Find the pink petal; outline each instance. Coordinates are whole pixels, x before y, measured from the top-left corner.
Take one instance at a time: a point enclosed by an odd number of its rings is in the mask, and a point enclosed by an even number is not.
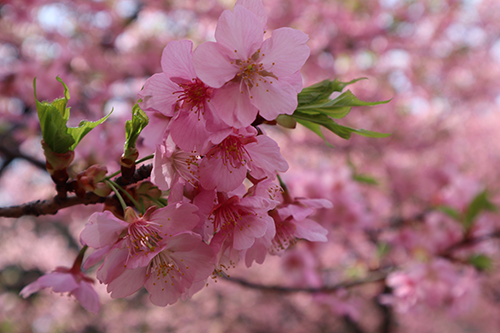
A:
[[[37,280],[32,283],[26,286],[20,291],[20,295],[24,298],[26,298],[30,296],[30,295],[39,291],[44,288],[39,284],[38,280]]]
[[[299,70],[297,72],[289,76],[278,77],[281,82],[285,82],[291,85],[295,90],[297,94],[301,92],[303,87],[303,83],[302,76]]]
[[[199,218],[197,214],[198,207],[192,204],[186,203],[173,203],[169,201],[169,205],[163,208],[158,209],[152,213],[150,220],[152,222],[158,223],[162,225],[160,228],[166,235],[174,235],[180,232],[193,230],[192,229],[198,224]]]
[[[70,292],[78,287],[78,285],[71,273],[52,272],[51,274],[44,275],[37,280],[39,284],[42,288],[48,288],[52,287],[53,292]]]
[[[159,306],[164,306],[173,304],[177,302],[181,296],[186,286],[180,283],[181,282],[175,280],[175,275],[168,274],[164,277],[160,277],[152,276],[146,281],[144,286],[150,294],[150,300],[154,305]],[[174,276],[174,279],[171,277]]]
[[[101,261],[107,254],[110,250],[111,246],[106,246],[104,247],[99,249],[95,251],[89,256],[87,258],[82,266],[83,270],[87,270],[95,265]]]
[[[295,237],[304,239],[316,242],[326,242],[327,238],[328,230],[327,230],[315,221],[309,219],[305,219],[300,221],[294,221],[296,228]]]
[[[287,27],[283,28],[277,29],[272,32],[272,37],[264,41],[261,50],[261,54],[263,55],[260,60],[266,70],[271,72],[278,77],[285,76],[289,76],[300,70],[309,56],[310,50],[306,43],[309,39],[307,35],[301,31]]]
[[[97,314],[100,307],[100,303],[98,295],[91,284],[85,281],[81,281],[78,288],[72,291],[71,293],[80,303],[86,310],[92,313]]]
[[[205,157],[201,162],[199,170],[199,177],[201,186],[208,191],[216,188],[220,191],[230,191],[235,189],[242,183],[246,176],[247,169],[244,165],[239,168],[234,168],[230,165],[224,165],[222,158],[209,158]]]
[[[178,147],[187,152],[194,151],[201,151],[209,136],[209,134],[206,129],[206,123],[204,117],[193,111],[187,110],[181,110],[178,115],[171,121],[170,132],[173,140],[177,145]]]
[[[253,13],[259,20],[262,24],[262,25],[265,31],[267,27],[267,14],[265,9],[261,0],[238,0],[235,5],[235,6],[240,5],[244,7]]]
[[[206,42],[197,47],[193,54],[193,62],[196,73],[201,80],[210,87],[219,88],[235,77],[239,70],[239,67],[226,55],[223,52],[218,44],[214,42]]]
[[[130,295],[134,293],[140,289],[146,282],[148,278],[147,273],[147,267],[140,267],[138,268],[129,270],[125,270],[122,274],[108,284],[107,291],[111,293],[110,296],[113,298],[122,298]]]
[[[330,209],[328,208],[333,208],[333,205],[329,200],[325,199],[304,199],[300,198],[302,199],[297,199],[300,203],[305,205],[309,207],[318,209],[325,208]]]
[[[297,94],[294,87],[288,83],[284,81],[283,82],[272,78],[268,78],[267,82],[260,82],[258,87],[254,86],[251,90],[250,95],[254,96],[249,101],[259,110],[259,114],[267,120],[273,120],[280,114],[287,114],[291,115],[295,110],[297,106]]]
[[[117,218],[109,211],[106,211],[101,213],[94,213],[89,219],[89,221],[86,225],[80,236],[83,243],[94,248],[101,248],[105,246],[114,244],[118,239],[121,232],[128,227],[128,223]]]
[[[286,220],[288,217],[292,216],[294,220],[300,221],[304,219],[313,213],[315,211],[311,208],[293,204],[291,204],[284,207],[279,208],[278,211],[279,215],[282,220]]]
[[[243,6],[235,6],[233,12],[226,10],[220,16],[215,33],[215,38],[220,45],[231,54],[233,59],[247,60],[251,56],[261,47],[263,41],[264,29],[263,25],[254,14]]]
[[[254,244],[249,249],[245,251],[245,263],[247,267],[250,267],[254,261],[259,264],[263,263],[268,252],[268,249],[276,233],[275,223],[272,219],[266,219],[266,222],[268,222],[266,233],[264,236],[256,239]]]
[[[116,278],[126,270],[126,260],[129,255],[128,249],[124,248],[114,248],[109,252],[100,268],[98,270],[96,275],[98,280],[103,283],[108,283]],[[119,244],[123,246],[123,243]]]
[[[169,78],[175,77],[190,80],[197,77],[193,66],[192,57],[193,42],[189,40],[183,40],[181,41],[171,41],[167,44],[162,53],[161,62],[162,69],[166,76]]]
[[[174,115],[174,106],[177,102],[177,95],[173,93],[180,89],[178,85],[170,80],[164,73],[158,73],[160,74],[155,74],[147,80],[143,89],[138,94],[142,101],[139,105],[144,111],[159,111],[164,115],[170,117]]]
[[[233,247],[237,250],[242,250],[250,248],[254,244],[255,238],[258,238],[264,236],[267,230],[269,222],[268,219],[272,219],[268,216],[255,216],[251,215],[242,219],[234,229]]]
[[[215,254],[210,246],[204,243],[199,235],[194,233],[184,233],[175,238],[175,244],[169,245],[172,252],[175,248],[175,252],[171,254],[171,257],[174,261],[182,274],[182,277],[191,283],[201,281],[207,278],[211,274],[215,267]]]
[[[257,136],[258,143],[250,143],[245,147],[251,157],[251,161],[249,164],[251,171],[251,175],[256,178],[260,179],[266,176],[272,179],[274,178],[277,172],[286,172],[289,168],[288,164],[281,154],[279,146],[273,139],[265,135]]]
[[[223,87],[215,92],[211,101],[220,119],[230,126],[237,128],[241,128],[249,126],[256,118],[258,111],[258,106],[257,108],[253,105],[249,103],[250,97],[246,84],[242,83],[229,82]]]
[[[147,130],[141,132],[141,136],[144,140],[143,139],[143,144],[152,151],[156,149],[156,146],[162,143],[167,135],[167,128],[169,124],[171,118],[164,115],[157,111],[146,112],[149,118],[149,122],[147,126]]]
[[[153,168],[151,172],[151,182],[156,185],[159,189],[163,191],[167,191],[170,187],[172,182],[172,176],[174,173],[174,171],[168,158],[169,157],[165,157],[166,153],[166,147],[163,145],[157,145],[153,161]]]

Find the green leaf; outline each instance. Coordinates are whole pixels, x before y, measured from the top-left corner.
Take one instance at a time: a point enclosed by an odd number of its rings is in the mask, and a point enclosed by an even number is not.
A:
[[[357,175],[353,175],[353,180],[363,183],[371,185],[378,185],[378,182],[372,177],[367,175],[359,174]]]
[[[338,106],[336,107],[343,106],[373,106],[377,105],[386,104],[392,100],[390,100],[373,102],[367,102],[359,100],[350,90],[347,90],[347,91],[343,93],[331,101],[330,104],[333,106]]]
[[[113,110],[111,110],[107,115],[100,119],[96,121],[89,121],[85,120],[81,121],[78,127],[69,127],[68,129],[68,133],[72,136],[75,141],[75,143],[68,149],[73,150],[74,150],[78,144],[83,138],[89,132],[97,126],[101,124],[108,119],[108,117],[112,114]]]
[[[304,88],[298,95],[298,105],[300,106],[305,104],[309,104],[321,102],[329,99],[330,95],[334,92],[339,92],[343,90],[346,86],[367,78],[361,78],[346,82],[341,82],[336,79],[332,81],[327,79],[311,86]]]
[[[496,211],[496,206],[488,199],[488,195],[486,190],[477,195],[472,201],[468,207],[466,211],[464,221],[464,226],[469,229],[473,224],[477,216],[483,211],[489,211],[493,212]]]
[[[468,258],[468,262],[474,266],[477,269],[481,271],[491,269],[493,265],[492,260],[492,259],[487,256],[482,254],[477,254],[479,255],[474,255]]]
[[[461,222],[462,221],[462,217],[461,213],[452,207],[450,206],[443,205],[441,206],[437,206],[436,209],[442,212],[459,222]]]
[[[111,113],[99,120],[94,122],[83,120],[78,127],[67,127],[67,122],[70,115],[70,108],[66,107],[70,96],[67,85],[58,77],[55,79],[60,82],[64,88],[64,97],[56,99],[51,102],[39,102],[37,98],[36,89],[36,78],[34,79],[33,84],[36,105],[42,133],[43,140],[53,152],[62,154],[75,149],[77,145],[88,132],[106,120]]]
[[[391,134],[385,133],[375,132],[362,129],[356,129],[340,125],[327,116],[322,114],[316,115],[311,115],[303,113],[299,111],[295,111],[292,116],[300,123],[312,130],[319,135],[324,139],[326,138],[321,134],[320,128],[316,125],[320,125],[326,128],[342,138],[349,139],[352,133],[353,133],[367,137],[382,138],[389,136]],[[303,123],[304,121],[315,124],[314,126],[310,124],[304,125]]]
[[[391,247],[389,243],[385,242],[380,242],[376,244],[377,250],[377,254],[378,258],[382,258],[388,254],[390,253]]]
[[[123,150],[128,150],[130,148],[134,148],[137,140],[141,132],[148,124],[149,120],[145,112],[139,107],[138,103],[142,101],[143,100],[139,100],[137,104],[134,105],[132,109],[132,120],[128,120],[125,125],[126,135],[125,149]]]
[[[63,154],[69,151],[69,147],[74,144],[74,139],[69,133],[66,125],[67,121],[66,117],[69,113],[66,109],[67,98],[56,99],[53,103],[43,102],[38,102],[36,91],[36,78],[34,78],[33,85],[37,111],[38,116],[40,123],[43,140],[50,148],[53,152]]]

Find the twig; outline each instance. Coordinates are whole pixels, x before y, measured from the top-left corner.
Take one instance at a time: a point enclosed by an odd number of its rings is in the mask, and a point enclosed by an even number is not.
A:
[[[391,268],[378,271],[367,278],[353,281],[344,282],[330,286],[324,286],[316,288],[298,287],[286,287],[275,285],[264,285],[251,282],[239,278],[229,277],[224,272],[220,272],[223,279],[243,286],[248,288],[268,291],[284,293],[306,292],[309,293],[325,293],[334,292],[340,289],[346,289],[369,283],[383,281],[391,271]]]
[[[80,198],[76,196],[68,197],[64,199],[59,199],[57,196],[48,200],[39,200],[16,206],[0,208],[0,216],[16,218],[27,215],[32,215],[36,216],[45,215],[54,215],[61,209],[82,204],[85,205],[101,203],[105,203],[106,197],[100,197],[91,192],[87,192],[84,198]]]
[[[0,207],[0,216],[5,217],[10,217],[15,218],[27,215],[32,215],[36,216],[45,215],[54,215],[61,209],[82,204],[85,205],[103,203],[110,197],[100,197],[91,192],[87,192],[83,198],[75,196],[68,197],[64,199],[58,198],[57,195],[53,198],[48,200],[39,200],[20,205],[8,207]],[[149,177],[152,169],[152,165],[144,165],[136,171],[132,179],[134,183]],[[115,182],[119,184],[123,182],[119,176]]]

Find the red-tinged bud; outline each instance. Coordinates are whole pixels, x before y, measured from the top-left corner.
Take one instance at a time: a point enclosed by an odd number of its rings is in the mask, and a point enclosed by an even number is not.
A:
[[[65,182],[68,178],[67,171],[66,173],[67,168],[72,162],[74,158],[74,151],[69,151],[62,154],[53,152],[51,148],[42,140],[41,142],[44,153],[46,160],[46,166],[47,170],[57,184],[56,178],[59,181]],[[62,180],[65,176],[66,178]]]
[[[111,191],[108,185],[104,183],[100,183],[105,177],[107,173],[107,169],[105,166],[97,165],[93,165],[84,171],[78,174],[76,178],[78,185],[78,189],[80,189],[83,193],[88,191],[93,192],[98,195],[104,197],[108,196]],[[77,196],[82,194],[77,192]]]

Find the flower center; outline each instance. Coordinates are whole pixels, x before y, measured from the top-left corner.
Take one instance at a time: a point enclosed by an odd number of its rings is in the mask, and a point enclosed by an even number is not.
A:
[[[170,78],[173,82],[178,84],[181,89],[172,93],[174,94],[178,94],[177,97],[179,102],[176,108],[183,109],[188,109],[203,113],[205,100],[209,99],[213,89],[205,85],[201,80],[197,78],[192,80],[191,82],[187,80],[179,78]]]
[[[217,232],[221,230],[230,231],[234,229],[234,228],[243,217],[251,214],[251,213],[243,209],[238,204],[240,201],[239,197],[235,196],[228,199],[226,195],[218,191],[217,195],[220,203],[214,207],[211,213],[213,221],[214,227],[214,231]]]
[[[258,87],[260,83],[266,83],[268,82],[272,84],[273,82],[272,78],[278,79],[273,73],[268,71],[264,69],[264,65],[258,62],[261,58],[260,49],[251,56],[251,57],[246,60],[242,61],[238,59],[233,61],[239,66],[239,71],[236,75],[234,80],[237,82],[245,83],[249,88]],[[262,57],[266,56],[262,53]],[[240,91],[243,92],[240,87]]]
[[[126,238],[127,246],[130,256],[133,256],[142,252],[154,252],[159,242],[163,239],[160,235],[161,231],[157,228],[156,223],[152,222],[147,222],[139,220],[131,224],[128,231],[128,237]]]
[[[245,145],[257,141],[254,137],[248,138],[239,137],[231,135],[224,140],[219,144],[210,150],[207,154],[207,158],[221,158],[225,166],[230,166],[236,169],[241,167],[252,161],[251,157],[245,147]]]
[[[152,260],[148,268],[147,274],[156,272],[156,276],[158,279],[164,277],[168,276],[172,271],[179,272],[179,268],[177,267],[175,263],[166,252],[167,251],[162,251],[155,256]]]

